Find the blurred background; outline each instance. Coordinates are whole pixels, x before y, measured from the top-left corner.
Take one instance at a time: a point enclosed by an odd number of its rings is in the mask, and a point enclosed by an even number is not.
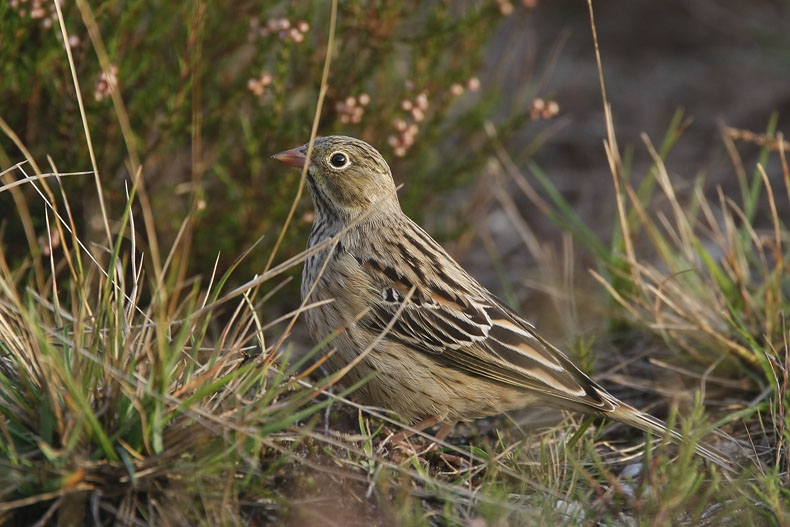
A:
[[[528,183],[533,172],[540,169],[595,232],[605,238],[615,221],[612,182],[604,149],[605,122],[587,5],[579,1],[495,0],[447,2],[389,1],[340,1],[334,53],[318,133],[356,135],[378,148],[389,161],[401,190],[403,208],[450,248],[484,283],[532,316],[542,317],[543,309],[532,309],[520,282],[540,281],[535,253],[564,258],[560,231],[502,168],[505,155]],[[262,241],[240,264],[230,280],[236,285],[303,249],[312,216],[309,200],[304,196],[276,256],[271,254],[299,184],[299,174],[269,159],[271,154],[307,142],[316,106],[329,29],[329,2],[234,2],[232,10],[218,3],[90,2],[102,43],[92,40],[85,16],[72,1],[61,6],[111,218],[121,218],[127,187],[139,163],[154,212],[160,245],[169,248],[185,217],[194,210],[193,243],[182,253],[189,275],[208,276],[219,253],[220,274],[261,237]],[[642,178],[652,161],[639,134],[646,133],[656,145],[681,128],[682,136],[666,159],[679,190],[704,173],[707,190],[721,184],[727,194],[739,192],[722,134],[723,126],[762,132],[771,124],[786,131],[790,109],[790,5],[785,1],[635,0],[597,3],[595,12],[606,86],[618,141],[630,174]],[[54,4],[31,0],[12,0],[0,6],[0,116],[45,171],[75,172],[92,169]],[[47,245],[44,206],[30,185],[0,193],[0,231],[7,258],[19,260]],[[93,177],[75,174],[61,180],[86,238],[101,241]],[[0,165],[4,171],[25,158],[6,132],[0,139]],[[760,146],[744,144],[744,164],[751,172]],[[582,270],[595,264],[577,247],[574,265]],[[35,222],[24,226],[18,219],[19,206],[29,207]],[[671,119],[682,109],[682,125],[670,130]],[[4,174],[4,184],[21,177],[20,171]],[[281,302],[294,306],[299,299],[285,295]],[[112,86],[121,97],[113,102]]]

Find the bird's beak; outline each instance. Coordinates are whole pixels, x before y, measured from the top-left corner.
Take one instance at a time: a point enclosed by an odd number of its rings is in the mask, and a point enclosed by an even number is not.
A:
[[[289,166],[296,168],[303,168],[306,160],[302,147],[284,151],[271,156],[275,159]]]

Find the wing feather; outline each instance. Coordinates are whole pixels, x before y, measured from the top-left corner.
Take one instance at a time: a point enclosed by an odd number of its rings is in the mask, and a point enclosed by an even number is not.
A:
[[[486,378],[499,383],[551,395],[574,404],[596,408],[603,412],[611,411],[612,404],[600,395],[597,385],[581,372],[566,355],[539,336],[530,325],[479,285],[473,284],[477,294],[459,295],[458,286],[449,292],[439,284],[432,284],[417,289],[386,337],[396,340],[426,354],[442,366],[456,369],[468,375]],[[399,311],[408,290],[412,287],[412,280],[400,274],[391,267],[367,261],[360,263],[370,275],[372,281],[382,293],[368,316],[359,322],[371,330],[381,332]]]

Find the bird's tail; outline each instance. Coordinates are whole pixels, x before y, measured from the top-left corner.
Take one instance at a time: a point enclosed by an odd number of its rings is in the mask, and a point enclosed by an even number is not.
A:
[[[607,417],[647,432],[652,433],[660,437],[667,437],[675,443],[680,445],[692,443],[690,439],[679,432],[669,428],[665,422],[648,414],[642,412],[624,403],[615,399],[617,403],[614,409],[606,413]],[[694,447],[697,454],[731,473],[735,473],[737,464],[730,460],[727,456],[716,449],[702,442],[695,442]]]

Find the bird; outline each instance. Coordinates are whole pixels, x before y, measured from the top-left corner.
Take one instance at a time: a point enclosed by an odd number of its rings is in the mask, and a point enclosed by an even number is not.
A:
[[[330,340],[334,350],[325,360],[331,372],[346,370],[342,384],[359,386],[355,393],[363,402],[392,411],[419,430],[444,422],[443,435],[458,421],[468,421],[530,406],[548,407],[608,418],[677,443],[687,442],[687,438],[664,422],[621,401],[579,369],[569,357],[540,334],[536,328],[472,277],[447,251],[401,209],[392,173],[383,155],[363,140],[345,136],[325,136],[299,147],[271,156],[288,166],[306,170],[306,186],[314,204],[314,216],[302,277],[301,292],[303,301],[313,306],[303,313],[312,339],[319,344]],[[731,462],[713,447],[698,442],[694,445],[698,455],[730,471]]]

